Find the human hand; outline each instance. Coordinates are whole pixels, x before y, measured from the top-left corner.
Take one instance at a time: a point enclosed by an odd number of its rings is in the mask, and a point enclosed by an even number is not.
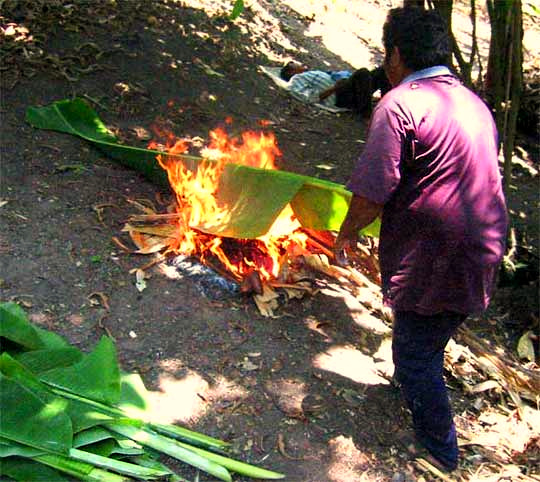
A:
[[[382,212],[382,205],[372,202],[361,196],[353,195],[349,207],[348,211],[342,224],[338,235],[334,243],[333,252],[336,263],[341,266],[349,266],[351,256],[357,249],[359,238],[359,230],[370,224]]]
[[[352,253],[356,250],[358,239],[358,235],[353,234],[348,236],[341,232],[340,232],[334,243],[333,252],[335,261],[337,265],[342,267],[346,267],[350,265],[350,258]]]

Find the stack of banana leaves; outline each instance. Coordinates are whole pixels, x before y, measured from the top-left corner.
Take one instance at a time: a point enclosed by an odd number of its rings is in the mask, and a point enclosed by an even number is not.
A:
[[[231,472],[260,479],[283,479],[281,474],[232,459],[226,456],[228,444],[220,440],[173,425],[152,423],[144,420],[148,412],[147,393],[139,375],[123,373],[118,366],[115,344],[104,336],[90,353],[84,353],[69,344],[60,336],[32,324],[23,309],[16,303],[0,303],[0,340],[1,344],[0,367],[0,477],[23,481],[60,481],[78,479],[89,481],[161,480],[178,481],[185,480],[160,461],[160,455],[165,454],[207,473],[219,480],[232,481]]]

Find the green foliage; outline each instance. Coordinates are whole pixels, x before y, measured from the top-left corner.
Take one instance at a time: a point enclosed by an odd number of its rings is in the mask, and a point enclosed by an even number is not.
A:
[[[0,462],[0,475],[4,475],[19,481],[48,482],[69,482],[71,479],[64,477],[61,473],[54,469],[32,460],[16,456],[5,458]]]
[[[35,329],[31,326],[23,309],[18,305],[14,303],[3,303],[0,307],[0,337],[7,339],[16,344],[20,345],[22,349],[36,349],[43,348],[43,342]]]
[[[166,478],[172,482],[183,480],[155,458],[155,450],[165,453],[225,481],[232,481],[229,470],[251,477],[277,479],[283,475],[228,458],[200,448],[223,451],[227,446],[225,442],[172,425],[152,425],[143,421],[148,406],[146,388],[137,374],[121,374],[117,363],[115,346],[109,338],[103,337],[92,352],[85,354],[66,344],[58,335],[51,336],[31,324],[22,308],[12,303],[0,303],[1,323],[1,335],[15,350],[16,359],[5,351],[0,356],[0,405],[2,409],[0,420],[0,474],[22,481],[33,480],[63,481],[62,472],[82,480],[106,482],[117,482],[128,480],[123,476],[146,480]],[[129,418],[134,409],[142,418]]]
[[[47,384],[84,397],[89,399],[114,405],[120,400],[120,372],[116,360],[116,349],[110,338],[104,336],[94,350],[89,355],[84,355],[80,361],[70,366],[58,367],[42,374],[40,378]]]
[[[66,402],[55,397],[42,396],[46,391],[45,387],[36,390],[36,384],[40,383],[17,362],[5,352],[0,358],[0,397],[2,412],[0,419],[0,436],[8,440],[49,452],[67,455],[72,444],[72,427],[70,418],[65,414]]]
[[[242,13],[244,9],[244,1],[242,0],[235,0],[232,11],[229,17],[232,21],[239,17]]]

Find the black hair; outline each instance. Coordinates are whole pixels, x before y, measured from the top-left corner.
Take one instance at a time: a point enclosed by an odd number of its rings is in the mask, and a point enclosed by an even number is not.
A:
[[[387,59],[392,54],[393,48],[397,47],[405,66],[415,71],[437,65],[447,65],[450,58],[450,41],[446,24],[437,11],[432,9],[426,10],[415,7],[401,7],[390,10],[383,28],[383,44],[385,48]]]
[[[382,67],[378,67],[370,71],[364,67],[355,71],[351,76],[336,83],[336,107],[342,107],[349,108],[365,117],[369,117],[372,110],[372,96],[377,90],[381,90],[381,96],[385,94],[391,87]]]
[[[297,73],[297,69],[302,65],[295,61],[290,61],[282,67],[280,71],[280,78],[288,82],[292,76],[296,73]]]
[[[379,90],[382,98],[392,87],[387,77],[383,67],[380,66],[370,71],[371,81],[371,90],[372,94]]]

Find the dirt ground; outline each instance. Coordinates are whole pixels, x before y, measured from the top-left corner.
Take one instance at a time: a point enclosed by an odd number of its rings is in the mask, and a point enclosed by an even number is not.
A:
[[[395,443],[395,431],[408,427],[409,419],[396,390],[380,374],[375,363],[388,361],[388,352],[377,351],[386,337],[364,330],[343,301],[320,294],[281,306],[276,319],[261,316],[251,299],[235,293],[210,293],[196,278],[169,279],[157,268],[148,271],[147,288],[140,292],[130,271],[147,263],[150,258],[126,254],[111,240],[115,236],[130,244],[121,227],[135,210],[129,200],[157,201],[168,194],[132,171],[123,168],[77,137],[33,129],[24,122],[26,108],[76,96],[85,98],[126,144],[145,146],[151,125],[158,121],[179,136],[208,138],[208,132],[232,115],[234,132],[258,128],[260,120],[269,120],[283,154],[278,164],[283,169],[344,183],[362,147],[368,122],[351,114],[331,114],[298,102],[279,89],[256,68],[260,65],[278,65],[292,57],[309,65],[341,69],[375,65],[381,60],[380,29],[389,1],[354,2],[354,15],[363,29],[354,39],[362,48],[358,66],[334,53],[331,43],[323,41],[324,19],[344,2],[298,2],[296,11],[285,2],[257,0],[233,23],[220,13],[221,1],[130,0],[68,1],[54,0],[0,1],[3,29],[1,107],[0,299],[20,301],[36,323],[60,333],[82,349],[91,349],[104,333],[114,337],[123,369],[140,372],[154,395],[160,421],[179,421],[199,431],[233,442],[239,458],[286,474],[287,481],[431,480],[432,476],[415,467]],[[486,318],[474,323],[476,331],[512,353],[517,337],[527,329],[538,329],[537,283],[501,288]],[[510,205],[521,235],[534,246],[538,238],[538,151],[524,145],[530,156],[516,166]],[[451,395],[459,415],[472,410],[473,397],[456,388]],[[474,470],[466,460],[463,470]],[[191,479],[193,473],[178,466]],[[303,11],[300,4],[314,7]]]

